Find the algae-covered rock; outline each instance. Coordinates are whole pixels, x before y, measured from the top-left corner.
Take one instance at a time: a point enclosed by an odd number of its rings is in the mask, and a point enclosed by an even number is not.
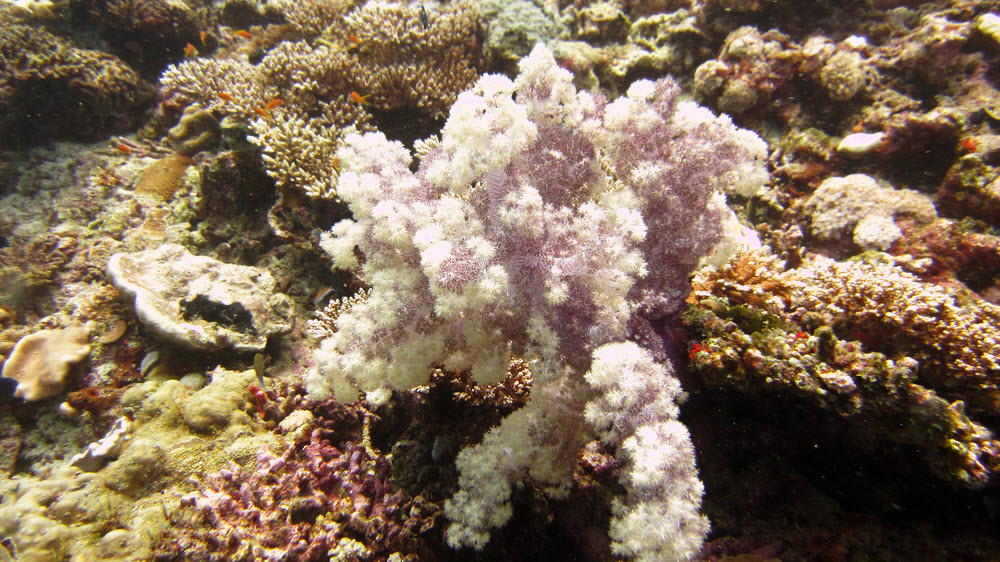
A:
[[[120,458],[110,464],[105,471],[105,486],[117,492],[128,495],[133,495],[147,487],[156,485],[157,481],[162,474],[162,467],[166,458],[166,453],[163,448],[151,439],[136,439],[122,454]]]
[[[293,326],[293,304],[287,296],[275,291],[276,282],[269,272],[260,268],[229,264],[204,256],[194,256],[179,244],[164,244],[153,250],[114,254],[108,262],[108,273],[117,288],[134,299],[136,313],[145,326],[159,337],[185,348],[207,351],[229,349],[241,352],[261,352],[270,336],[287,333]]]

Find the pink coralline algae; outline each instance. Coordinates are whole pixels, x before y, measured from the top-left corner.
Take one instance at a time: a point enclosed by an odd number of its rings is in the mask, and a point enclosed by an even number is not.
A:
[[[325,439],[326,430],[315,428],[308,444],[301,448],[291,447],[279,456],[264,447],[257,453],[256,469],[246,470],[235,464],[207,477],[198,491],[181,497],[181,508],[192,508],[199,516],[193,521],[174,521],[173,545],[177,559],[294,561],[325,560],[344,554],[352,560],[384,559],[394,553],[405,559],[407,555],[421,555],[420,535],[433,529],[440,516],[439,509],[419,498],[411,498],[390,483],[390,464],[388,459],[365,447],[349,442],[339,449]]]

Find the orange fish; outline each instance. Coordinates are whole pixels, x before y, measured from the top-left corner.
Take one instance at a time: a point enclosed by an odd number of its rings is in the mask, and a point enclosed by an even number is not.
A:
[[[266,118],[270,118],[270,114],[265,110],[258,107],[252,107],[253,111],[262,117]]]
[[[133,150],[131,147],[124,143],[118,143],[116,147],[118,150],[124,153],[129,155],[133,154]]]
[[[335,171],[339,173],[340,171],[340,159],[337,157],[333,157],[332,160],[332,165]]]
[[[274,98],[265,105],[265,111],[269,111],[283,104],[283,100],[279,98]]]
[[[235,102],[234,98],[229,94],[225,92],[218,92],[217,95],[220,98],[228,102]]]
[[[348,40],[355,45],[359,46],[362,44],[362,40],[355,35],[356,34],[351,33],[348,37]]]
[[[368,102],[368,98],[370,98],[370,94],[363,96],[359,94],[355,91],[352,91],[349,96],[351,101],[359,104],[366,105]]]
[[[199,32],[200,38],[202,45],[206,45],[206,32],[203,30]]]
[[[245,30],[238,30],[234,32],[237,36],[245,39],[249,39],[253,37],[251,33]]]
[[[185,56],[185,57],[189,57],[193,56],[198,53],[196,49],[191,43],[187,43],[184,50]]]

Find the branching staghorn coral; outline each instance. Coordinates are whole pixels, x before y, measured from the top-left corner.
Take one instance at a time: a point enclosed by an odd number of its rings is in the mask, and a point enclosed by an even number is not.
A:
[[[582,412],[595,393],[582,379],[598,346],[626,339],[632,326],[677,310],[687,293],[687,277],[700,256],[718,242],[726,212],[718,191],[743,183],[758,183],[765,146],[759,138],[693,104],[679,101],[679,88],[670,80],[636,82],[626,96],[612,103],[573,88],[570,72],[560,69],[549,51],[540,44],[522,63],[517,81],[489,75],[458,97],[440,138],[419,143],[420,168],[410,171],[411,154],[379,133],[349,134],[336,156],[341,161],[338,195],[349,205],[355,219],[339,222],[321,243],[339,268],[360,268],[371,294],[337,311],[334,334],[317,350],[318,372],[308,381],[311,393],[353,399],[352,385],[365,391],[370,402],[388,399],[389,389],[408,389],[427,382],[435,368],[468,372],[481,385],[502,379],[513,355],[531,361],[532,385],[529,402],[488,433],[482,443],[459,454],[460,489],[445,509],[453,523],[447,536],[451,545],[484,546],[491,530],[509,519],[511,482],[528,475],[557,495],[567,490],[577,453],[594,434]],[[708,526],[694,523],[675,526],[678,531],[619,545],[622,553],[654,557],[656,552],[674,552],[676,558],[692,557]],[[628,442],[673,450],[685,475],[696,480],[687,435]],[[651,493],[657,508],[682,521],[696,521],[700,492],[675,500]],[[638,448],[628,453],[632,459],[646,458]],[[634,510],[641,510],[639,498],[630,498]]]
[[[333,198],[336,193],[336,162],[328,156],[338,147],[344,127],[352,126],[367,131],[371,111],[411,110],[419,121],[442,117],[459,92],[468,88],[478,75],[479,46],[477,22],[473,10],[463,1],[427,14],[428,24],[424,29],[419,9],[398,3],[370,2],[348,14],[338,2],[326,7],[302,8],[286,5],[286,12],[302,18],[303,31],[312,32],[322,24],[314,20],[318,13],[329,18],[330,29],[314,41],[280,42],[256,66],[244,60],[191,60],[169,67],[160,79],[168,93],[178,94],[215,112],[236,116],[252,122],[255,136],[250,139],[263,149],[269,174],[284,188],[299,188],[314,197]],[[275,99],[281,100],[278,107],[270,107]]]
[[[175,543],[186,556],[209,560],[224,559],[253,559],[281,561],[326,559],[328,552],[330,560],[384,560],[393,555],[414,554],[422,546],[418,534],[423,526],[431,526],[440,509],[420,498],[409,497],[390,483],[389,459],[351,442],[339,447],[325,440],[323,429],[315,429],[301,450],[291,446],[279,456],[264,447],[257,453],[255,469],[244,470],[234,463],[228,468],[209,476],[201,489],[182,498],[181,504],[198,512],[198,520],[185,522],[173,530]],[[346,547],[345,540],[361,548],[351,557],[337,558],[335,552]]]

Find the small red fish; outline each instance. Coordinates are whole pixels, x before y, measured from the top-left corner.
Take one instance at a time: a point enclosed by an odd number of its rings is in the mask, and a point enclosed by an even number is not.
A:
[[[332,160],[332,165],[335,171],[339,173],[340,171],[340,159],[337,157],[333,157]]]
[[[257,107],[252,107],[253,111],[262,117],[266,118],[270,118],[270,114],[265,110],[261,108]]]
[[[185,56],[186,57],[191,57],[197,54],[197,50],[192,43],[187,43],[184,50]]]
[[[975,138],[966,138],[961,142],[961,146],[964,152],[969,153],[975,152],[979,146],[979,141]]]
[[[356,92],[357,91],[352,91],[349,96],[351,101],[365,106],[368,102],[368,98],[370,98],[370,94],[363,96]]]
[[[206,45],[206,32],[203,30],[199,32],[201,42],[203,46]]]
[[[133,154],[133,150],[131,147],[124,143],[118,143],[116,146],[117,149],[122,152],[129,155]]]
[[[269,111],[283,104],[283,100],[279,98],[274,98],[265,105],[264,110]]]
[[[235,99],[229,94],[225,92],[218,92],[217,95],[220,98],[228,102],[235,102]]]
[[[355,45],[359,46],[362,44],[362,40],[355,35],[356,34],[351,33],[348,37],[348,40]]]
[[[253,37],[253,35],[249,32],[245,30],[237,30],[233,33],[238,36],[245,39],[249,39]]]

